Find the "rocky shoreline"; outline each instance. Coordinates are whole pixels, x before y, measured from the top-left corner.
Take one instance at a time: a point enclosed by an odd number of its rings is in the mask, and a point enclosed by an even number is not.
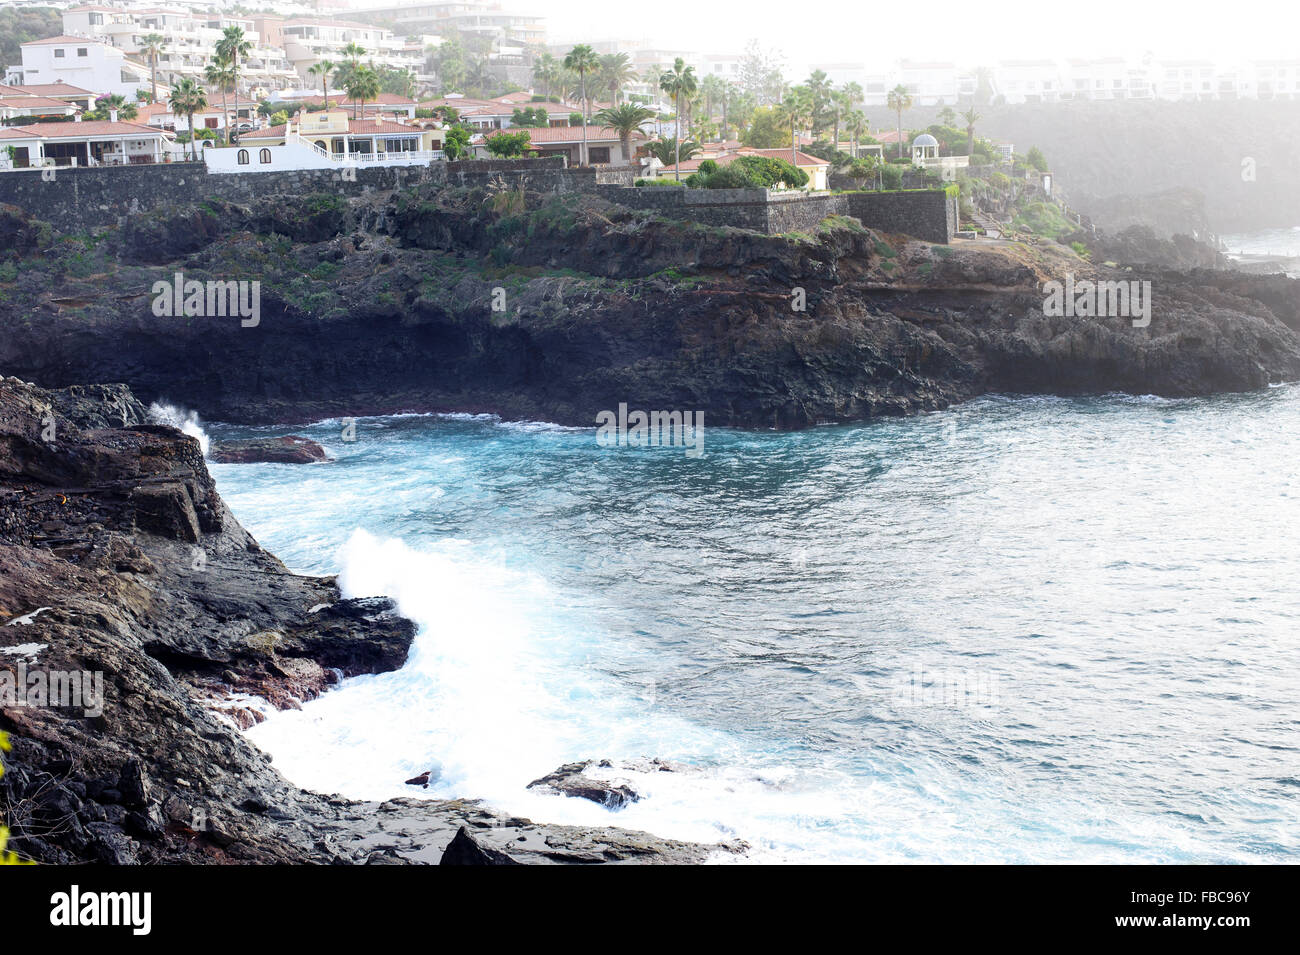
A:
[[[744,847],[691,845],[618,829],[538,825],[465,801],[398,799],[376,804],[307,792],[289,784],[242,734],[263,705],[292,708],[329,690],[340,678],[401,667],[414,633],[387,600],[346,600],[332,579],[295,576],[240,527],[216,492],[196,440],[147,420],[145,402],[180,401],[211,419],[264,425],[406,411],[489,413],[591,427],[598,412],[620,406],[704,411],[711,426],[794,428],[935,410],[989,392],[1083,395],[1113,392],[1185,396],[1256,389],[1300,377],[1300,287],[1291,279],[1202,268],[1200,252],[1133,233],[1097,246],[1094,258],[1153,255],[1148,265],[1096,265],[1055,242],[934,245],[868,231],[854,220],[828,220],[812,234],[771,236],[662,220],[588,197],[423,188],[361,197],[274,197],[248,208],[210,200],[94,234],[62,235],[12,209],[0,210],[0,374],[0,434],[0,674],[26,667],[104,674],[104,707],[99,714],[38,705],[0,707],[0,726],[14,738],[0,787],[0,816],[13,832],[9,848],[42,862],[342,862],[346,863],[695,862]],[[1070,276],[1079,281],[1151,281],[1153,320],[1045,315],[1043,284]],[[154,315],[150,291],[179,273],[187,280],[259,282],[259,321]],[[638,798],[631,788],[604,780],[605,764],[567,764],[533,782],[536,789],[617,807]],[[293,436],[216,447],[222,460],[315,463],[324,452]]]
[[[342,677],[393,670],[404,663],[415,629],[386,599],[345,600],[333,579],[293,575],[237,523],[216,491],[195,440],[170,427],[147,424],[145,409],[123,385],[50,391],[10,378],[0,380],[0,678],[22,672],[103,674],[100,699],[5,700],[0,719],[13,744],[0,785],[0,821],[11,829],[10,849],[41,863],[416,863],[477,864],[705,861],[711,852],[739,849],[686,844],[621,829],[542,825],[497,813],[471,801],[400,799],[375,804],[309,792],[289,784],[239,730],[259,718],[255,701],[283,709],[317,697]]]
[[[942,246],[873,233],[850,219],[830,219],[809,235],[773,236],[659,219],[586,196],[516,193],[509,204],[484,191],[423,187],[357,198],[269,198],[252,208],[207,200],[191,209],[149,215],[91,237],[58,237],[12,210],[0,217],[0,233],[14,249],[14,281],[0,286],[0,370],[53,388],[95,381],[125,381],[142,400],[182,402],[213,421],[286,424],[400,411],[485,413],[591,427],[598,413],[626,402],[632,408],[701,410],[713,426],[788,429],[934,410],[987,393],[1096,394],[1125,392],[1176,397],[1258,389],[1272,382],[1300,379],[1298,286],[1216,269],[1172,269],[1161,263],[1202,263],[1197,251],[1131,234],[1098,245],[1094,259],[1129,258],[1119,265],[1095,264],[1057,243],[979,242]],[[1043,285],[1069,276],[1078,281],[1151,281],[1154,307],[1149,326],[1117,318],[1045,316]],[[260,316],[254,328],[233,317],[191,318],[153,315],[149,290],[181,273],[187,280],[260,282]]]

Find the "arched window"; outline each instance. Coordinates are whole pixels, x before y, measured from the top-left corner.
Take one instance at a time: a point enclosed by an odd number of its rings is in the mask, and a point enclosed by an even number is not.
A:
[[[271,153],[269,148],[262,148],[259,153],[259,163],[268,164],[272,161]]]
[[[240,149],[237,154],[237,163],[243,165],[249,163],[249,152],[245,149]]]

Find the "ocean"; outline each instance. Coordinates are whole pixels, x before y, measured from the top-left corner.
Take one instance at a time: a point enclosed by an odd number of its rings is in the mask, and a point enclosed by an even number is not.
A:
[[[358,419],[355,441],[344,441],[339,420],[296,429],[324,444],[334,461],[317,465],[210,465],[222,495],[260,542],[302,573],[337,573],[348,596],[391,595],[420,628],[407,665],[395,673],[354,678],[297,711],[277,712],[247,733],[295,784],[352,797],[473,797],[536,821],[609,824],[698,841],[745,840],[749,861],[980,862],[1295,862],[1300,850],[1300,387],[1204,399],[987,397],[938,414],[790,433],[708,430],[703,457],[676,448],[600,447],[592,429],[503,422],[493,417],[414,415]],[[644,798],[620,811],[525,789],[530,781],[574,759],[633,761],[631,770],[595,770],[628,781]],[[284,433],[281,429],[210,426],[213,439]],[[402,783],[432,769],[427,791]],[[634,761],[665,759],[674,773]]]

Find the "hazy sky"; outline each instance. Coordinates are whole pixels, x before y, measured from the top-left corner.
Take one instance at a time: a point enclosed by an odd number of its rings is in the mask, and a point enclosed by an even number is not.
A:
[[[833,3],[791,3],[786,0],[719,0],[646,8],[600,0],[501,0],[504,6],[547,16],[549,33],[556,42],[585,38],[646,38],[667,46],[710,52],[739,51],[750,37],[783,49],[792,71],[814,61],[889,61],[901,58],[990,62],[1005,58],[1139,55],[1149,50],[1159,57],[1258,58],[1300,58],[1300,1],[1264,0],[1236,4],[1139,0],[1087,0],[1083,3],[1044,3],[1039,0],[932,0],[884,5],[862,0]]]

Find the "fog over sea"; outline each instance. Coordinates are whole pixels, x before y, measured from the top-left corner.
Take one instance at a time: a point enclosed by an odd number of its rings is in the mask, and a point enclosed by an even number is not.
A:
[[[401,671],[353,679],[299,710],[277,713],[248,732],[294,783],[354,797],[474,797],[540,821],[612,824],[695,840],[745,839],[751,858],[891,862],[1294,862],[1300,854],[1300,587],[1300,388],[1289,387],[1193,401],[1119,396],[1082,400],[990,396],[935,415],[790,433],[708,430],[703,459],[668,448],[599,448],[594,431],[462,416],[360,418],[355,443],[342,442],[337,420],[301,429],[336,460],[315,466],[212,464],[223,497],[258,540],[300,572],[338,573],[348,595],[390,594],[421,629]],[[526,791],[527,783],[574,759],[662,757],[678,772],[619,771],[645,798],[617,813],[586,801]],[[213,439],[284,431],[212,426]],[[434,784],[424,791],[402,781],[432,768]]]

